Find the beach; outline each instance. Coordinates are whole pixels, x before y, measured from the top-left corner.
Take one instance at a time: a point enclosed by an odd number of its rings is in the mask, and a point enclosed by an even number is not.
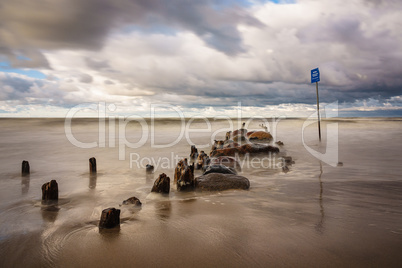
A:
[[[0,267],[106,267],[111,266],[136,267],[399,267],[402,261],[402,167],[400,159],[402,150],[402,118],[344,118],[324,119],[321,124],[323,140],[318,142],[316,123],[303,128],[306,120],[294,118],[268,121],[269,129],[276,139],[284,143],[278,156],[268,155],[253,159],[242,160],[242,171],[238,173],[250,180],[250,190],[230,190],[219,192],[177,192],[173,183],[174,168],[178,160],[189,156],[191,144],[209,154],[211,146],[211,135],[215,133],[217,139],[225,139],[225,130],[231,127],[227,120],[210,120],[210,130],[205,120],[158,119],[153,121],[144,120],[148,130],[135,121],[122,127],[119,121],[91,119],[73,119],[70,126],[72,136],[66,134],[65,119],[34,119],[2,118],[0,124]],[[99,231],[98,224],[102,210],[110,207],[121,208],[121,224],[118,230]],[[55,209],[49,209],[41,204],[41,185],[53,179],[57,180],[59,187],[59,200]],[[316,158],[307,148],[324,154],[328,150],[330,125],[337,127],[337,163],[327,163]],[[150,193],[153,183],[161,172],[171,177],[171,190],[168,196]],[[140,209],[120,205],[131,196],[137,196],[143,204]],[[96,176],[89,174],[88,161],[90,157],[96,157],[98,166]],[[21,177],[21,163],[24,159],[30,162],[31,169],[30,176]],[[261,130],[261,119],[249,120],[247,130]],[[294,162],[285,171],[280,164],[282,156],[291,156]],[[146,175],[144,166],[149,163],[155,166],[154,174]],[[233,121],[234,130],[243,122]],[[188,131],[181,135],[184,126]],[[203,175],[197,169],[195,175]]]

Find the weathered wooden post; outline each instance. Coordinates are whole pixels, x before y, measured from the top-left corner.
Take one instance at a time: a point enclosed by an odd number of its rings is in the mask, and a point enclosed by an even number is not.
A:
[[[56,181],[57,180],[51,180],[51,181],[46,183],[42,185],[42,201],[58,200],[58,185]]]
[[[30,173],[30,166],[28,161],[24,160],[22,162],[22,166],[21,175],[24,176],[28,176]]]
[[[154,166],[150,164],[147,164],[146,167],[146,174],[153,174],[154,170]]]
[[[96,161],[97,160],[93,157],[89,159],[89,165],[90,173],[92,174],[96,174],[97,172]]]
[[[116,227],[120,225],[120,210],[118,209],[112,208],[108,208],[103,210],[101,216],[99,224],[99,228],[101,229],[103,228],[110,229]]]
[[[154,183],[153,187],[151,191],[152,192],[160,193],[169,194],[170,190],[170,179],[165,173],[161,173]]]

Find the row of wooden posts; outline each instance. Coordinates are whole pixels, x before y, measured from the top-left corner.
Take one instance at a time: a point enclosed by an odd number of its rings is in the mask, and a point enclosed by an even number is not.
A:
[[[120,210],[113,208],[108,208],[103,210],[101,216],[99,224],[99,228],[112,228],[116,227],[120,225]],[[54,204],[53,202],[58,201],[58,185],[55,179],[42,185],[42,204]],[[30,175],[30,166],[28,161],[24,160],[22,162],[21,175],[24,177]],[[96,174],[97,170],[96,159],[93,157],[89,159],[89,168],[90,174]]]

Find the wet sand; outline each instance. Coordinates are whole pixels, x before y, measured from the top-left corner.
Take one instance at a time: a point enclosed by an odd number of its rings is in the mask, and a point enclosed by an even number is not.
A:
[[[173,179],[173,167],[159,167],[150,179],[143,169],[130,168],[129,153],[135,153],[144,158],[170,157],[171,153],[181,156],[189,156],[190,146],[184,138],[174,147],[154,149],[148,144],[138,149],[127,148],[125,160],[119,161],[119,147],[83,149],[74,146],[65,138],[63,121],[39,119],[23,120],[1,120],[0,199],[0,266],[51,267],[133,266],[148,267],[366,267],[399,267],[402,262],[402,168],[399,160],[402,144],[394,140],[402,134],[401,121],[372,119],[339,119],[339,159],[344,166],[333,167],[319,161],[306,151],[301,139],[301,126],[304,120],[284,120],[278,123],[277,138],[285,143],[281,153],[294,157],[295,162],[286,173],[276,168],[244,168],[240,174],[250,179],[251,187],[249,191],[230,191],[207,193],[181,193],[172,188],[168,197],[149,193],[157,174],[164,172]],[[100,232],[97,226],[102,208],[114,207],[122,209],[120,230]],[[60,199],[56,209],[43,206],[40,201],[42,184],[55,178],[59,183]],[[156,125],[156,141],[163,142],[173,141],[179,131],[178,121],[164,122]],[[75,136],[82,141],[92,141],[98,138],[98,124],[93,121],[74,125]],[[305,133],[307,145],[320,150],[316,137],[316,126],[312,125]],[[118,205],[130,196],[137,196],[143,204],[140,210]],[[98,175],[92,178],[88,172],[88,158],[96,156],[98,163]],[[31,176],[23,179],[19,173],[23,159],[31,161]],[[210,133],[194,133],[191,137],[195,144],[209,143]],[[139,138],[133,126],[127,129],[131,142]],[[212,124],[213,130],[223,126],[221,121]],[[260,122],[256,121],[249,128],[257,129]]]

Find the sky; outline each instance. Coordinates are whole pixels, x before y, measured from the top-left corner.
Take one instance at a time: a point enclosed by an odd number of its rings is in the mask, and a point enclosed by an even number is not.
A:
[[[152,109],[158,117],[175,116],[181,113],[187,117],[198,115],[209,116],[236,116],[241,108],[242,116],[272,116],[305,117],[316,111],[316,85],[310,81],[310,71],[317,67],[320,71],[319,94],[321,106],[338,103],[338,116],[402,116],[402,1],[396,0],[297,0],[291,1],[229,0],[85,0],[1,0],[0,5],[0,117],[64,117],[75,109],[77,116],[97,116],[100,112],[95,104],[106,104],[106,115],[139,116],[150,117]]]

